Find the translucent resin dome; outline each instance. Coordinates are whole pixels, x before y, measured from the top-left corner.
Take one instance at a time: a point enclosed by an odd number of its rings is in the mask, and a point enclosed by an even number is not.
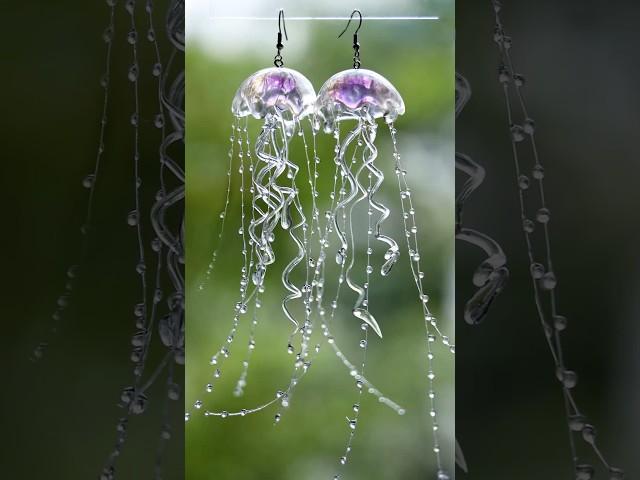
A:
[[[394,121],[397,117],[405,113],[405,105],[397,89],[385,78],[379,74],[370,70],[362,69],[350,69],[336,74],[326,81],[320,90],[316,104],[317,113],[325,123],[325,129],[331,130],[335,122],[342,117],[356,115],[366,106],[369,115],[373,118],[385,117],[388,122]]]
[[[292,69],[271,67],[259,71],[253,74],[244,81],[237,91],[232,104],[232,111],[235,116],[242,117],[249,115],[259,119],[276,109],[282,112],[289,111],[293,116],[301,118],[308,114],[312,113],[316,97],[315,91],[310,81],[300,73]]]

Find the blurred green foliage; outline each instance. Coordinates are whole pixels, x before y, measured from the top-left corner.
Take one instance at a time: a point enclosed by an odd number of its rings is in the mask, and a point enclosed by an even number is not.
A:
[[[205,393],[204,385],[212,380],[213,369],[207,361],[223,344],[232,323],[234,304],[238,301],[241,258],[239,182],[236,163],[229,214],[215,274],[203,292],[198,290],[217,240],[218,215],[223,206],[227,179],[227,156],[232,119],[230,104],[238,85],[253,72],[271,65],[272,58],[244,53],[233,58],[217,56],[193,38],[188,44],[186,63],[187,75],[187,371],[186,400],[189,411],[196,398],[206,401],[186,425],[186,479],[195,480],[214,478],[241,480],[264,479],[328,479],[336,472],[349,432],[345,416],[351,415],[357,397],[353,379],[326,346],[298,386],[277,428],[273,426],[274,408],[242,418],[203,418],[203,409],[235,411],[265,403],[288,384],[293,367],[292,357],[285,352],[290,325],[279,308],[283,291],[274,269],[267,284],[245,396],[237,399],[232,394],[245,356],[250,318],[245,316],[213,393]],[[442,20],[435,22],[383,22],[366,24],[361,32],[363,66],[383,74],[397,87],[405,100],[407,113],[396,122],[401,150],[417,206],[423,268],[426,272],[425,288],[430,294],[432,307],[447,331],[452,332],[453,202],[453,71],[454,67],[453,6],[442,9]],[[370,337],[366,374],[381,390],[408,410],[406,416],[399,416],[365,393],[350,462],[341,469],[345,479],[424,479],[435,471],[427,398],[425,335],[421,311],[404,248],[401,262],[387,279],[373,274],[370,305],[384,332],[384,340]],[[289,62],[285,49],[285,65],[305,73],[317,90],[330,75],[351,66],[351,43],[344,38],[337,42],[334,23],[306,23],[311,38],[304,59]],[[453,358],[439,345],[436,349],[442,451],[448,468],[452,469],[454,420]],[[380,197],[393,211],[384,228],[403,246],[404,242],[396,180],[392,168],[389,132],[380,124],[377,142],[381,152],[377,164],[388,177]],[[361,356],[359,322],[351,316],[349,305],[355,300],[345,285],[333,330],[343,351],[357,364]],[[332,141],[322,133],[317,140],[320,159],[320,212],[325,210],[333,179]],[[290,238],[280,235],[275,249],[279,258],[291,259],[295,252]],[[308,200],[304,167],[300,174],[301,195]],[[336,282],[333,274],[326,294],[326,299],[332,299]],[[250,118],[249,123],[253,138],[261,122]],[[300,150],[293,150],[292,157],[299,158]],[[361,238],[366,239],[366,231],[360,229]],[[373,259],[379,265],[379,251]],[[282,260],[275,267],[281,272]],[[313,337],[320,338],[319,327]],[[327,255],[333,257],[333,245]]]

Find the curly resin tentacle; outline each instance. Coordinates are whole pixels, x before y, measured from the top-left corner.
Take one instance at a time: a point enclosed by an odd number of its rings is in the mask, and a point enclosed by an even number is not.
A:
[[[282,150],[276,150],[284,165],[289,171],[288,176],[291,180],[291,187],[278,187],[281,193],[285,198],[282,209],[281,220],[282,227],[289,230],[289,234],[295,243],[298,249],[297,253],[293,260],[284,268],[281,277],[282,283],[289,294],[285,296],[281,304],[281,307],[287,318],[295,327],[294,334],[300,326],[299,322],[296,320],[288,305],[290,302],[303,296],[301,289],[291,282],[290,277],[291,272],[303,261],[306,255],[306,250],[303,242],[297,234],[297,230],[304,227],[306,230],[306,218],[303,212],[298,195],[298,190],[295,184],[296,177],[299,171],[299,167],[289,160],[288,145],[288,132],[286,127],[284,118],[280,119],[280,131],[282,138]],[[298,213],[300,220],[294,224],[291,212],[292,204]]]
[[[272,232],[271,219],[278,219],[285,199],[281,193],[275,194],[273,190],[278,192],[276,184],[277,178],[285,171],[285,165],[280,159],[267,152],[267,148],[275,147],[273,139],[273,133],[276,128],[277,120],[273,115],[267,115],[262,130],[256,141],[255,150],[257,158],[264,164],[253,179],[253,184],[256,191],[253,199],[252,208],[256,210],[259,216],[256,220],[251,222],[248,230],[251,239],[255,242],[259,261],[257,267],[259,273],[256,279],[262,281],[267,266],[275,262],[275,255],[270,243],[275,239]],[[261,210],[259,203],[260,199],[266,206],[266,211]],[[255,232],[260,225],[262,227],[260,235]],[[269,177],[267,184],[263,183],[268,175]]]
[[[367,150],[363,151],[364,162],[357,171],[355,175],[351,174],[355,181],[357,189],[361,194],[351,205],[349,209],[349,229],[351,240],[351,260],[345,274],[348,286],[354,291],[358,293],[358,298],[355,304],[352,312],[354,316],[370,325],[377,335],[381,338],[382,334],[381,330],[373,315],[369,312],[368,308],[362,308],[366,298],[366,289],[353,281],[350,274],[355,262],[355,240],[352,220],[354,207],[370,195],[371,188],[365,188],[360,182],[359,177],[365,169],[370,169],[370,166],[377,156],[377,150],[369,140],[368,144],[366,138],[370,138],[369,130],[375,131],[375,124],[360,119],[359,122],[360,131],[359,138],[363,139],[367,145]],[[369,155],[365,156],[368,149]]]
[[[498,243],[486,234],[462,226],[462,217],[464,205],[468,198],[483,182],[485,175],[485,169],[465,154],[455,152],[455,168],[469,176],[456,198],[456,231],[455,238],[477,246],[486,253],[487,257],[478,267],[473,277],[473,283],[478,289],[466,303],[464,313],[465,321],[470,324],[478,324],[485,318],[493,301],[504,288],[509,276],[509,272],[506,266],[506,256]],[[463,76],[456,73],[456,102],[455,109],[457,118],[460,114],[471,97],[471,89],[469,84]]]
[[[350,188],[349,192],[338,204],[336,208],[336,212],[345,207],[355,200],[359,191],[364,191],[364,195],[359,198],[355,203],[367,197],[366,189],[359,184],[356,176],[345,162],[345,155],[349,147],[354,140],[360,137],[364,128],[366,128],[362,119],[358,119],[358,124],[345,138],[339,147],[335,160],[341,168],[341,173],[348,181]],[[348,285],[358,296],[352,314],[360,320],[365,322],[370,325],[379,337],[382,337],[381,329],[373,316],[361,307],[365,297],[365,289],[353,282],[348,275],[347,280]],[[340,240],[341,246],[336,255],[336,262],[341,265],[345,264],[349,245],[346,234],[340,226],[337,215],[333,215],[333,219],[335,231]],[[354,245],[353,232],[351,227],[351,248],[353,251]],[[353,206],[351,204],[349,216],[351,217]],[[352,251],[352,261],[352,265],[354,261],[354,252]]]
[[[372,326],[378,336],[382,337],[381,330],[374,317],[370,314],[366,308],[362,308],[366,298],[366,289],[354,282],[351,276],[351,272],[355,263],[355,238],[353,228],[353,212],[356,206],[368,197],[368,191],[360,182],[359,178],[362,172],[366,167],[366,163],[375,160],[375,153],[371,152],[370,156],[358,169],[354,175],[349,169],[349,175],[355,182],[356,188],[360,195],[351,203],[348,213],[348,227],[351,247],[350,252],[350,261],[345,273],[346,282],[349,287],[358,294],[352,313],[357,318]],[[360,130],[358,138],[362,137],[364,132],[368,127],[362,119],[359,119],[359,128]]]
[[[341,170],[341,175],[348,180],[350,188],[349,194],[342,196],[335,209],[335,213],[346,207],[350,202],[354,200],[359,190],[354,176],[349,167],[345,162],[345,155],[347,150],[352,142],[359,137],[362,128],[362,124],[360,121],[357,126],[349,133],[338,147],[334,161],[338,164]],[[341,246],[340,250],[336,253],[336,262],[340,265],[345,264],[348,247],[348,243],[346,235],[340,226],[337,216],[334,213],[333,218],[334,228],[340,242]]]
[[[374,123],[369,126],[369,130],[365,129],[363,131],[362,138],[370,152],[370,158],[365,164],[373,176],[375,176],[377,180],[371,187],[368,194],[370,203],[373,208],[381,214],[374,227],[374,237],[378,240],[384,242],[389,247],[384,257],[385,261],[381,268],[381,275],[387,276],[400,257],[400,252],[399,247],[395,240],[388,236],[381,233],[382,224],[387,220],[390,215],[390,210],[384,205],[376,201],[374,197],[379,190],[384,180],[384,174],[375,165],[374,161],[377,157],[377,149],[374,144],[376,126]]]

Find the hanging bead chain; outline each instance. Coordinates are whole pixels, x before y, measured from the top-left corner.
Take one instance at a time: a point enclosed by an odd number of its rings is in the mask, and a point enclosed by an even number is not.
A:
[[[528,114],[523,89],[526,80],[523,75],[516,73],[510,54],[512,43],[511,37],[506,34],[500,17],[501,3],[494,0],[492,4],[495,16],[494,40],[498,47],[500,57],[499,80],[502,85],[510,133],[516,178],[519,189],[519,198],[523,230],[529,258],[534,300],[543,332],[556,367],[556,376],[560,383],[563,392],[571,454],[575,472],[578,480],[590,480],[595,474],[595,469],[591,464],[583,463],[577,451],[575,436],[579,434],[608,472],[611,480],[618,480],[624,478],[624,471],[609,464],[597,445],[595,427],[589,423],[574,400],[572,389],[577,385],[577,374],[573,371],[566,369],[560,333],[567,328],[567,318],[558,314],[556,290],[557,280],[553,269],[549,225],[551,214],[546,204],[543,180],[545,175],[536,144],[535,137],[535,123]],[[518,144],[525,141],[528,135],[534,160],[532,175],[538,183],[541,206],[536,213],[536,221],[542,226],[545,249],[545,253],[541,254],[536,251],[532,237],[535,230],[535,223],[527,218],[525,203],[525,197],[530,183],[528,177],[522,173]],[[522,124],[514,123],[513,108],[510,95],[512,81],[515,86],[515,93],[522,112],[523,120]],[[546,291],[549,295],[550,313],[545,312],[540,291]],[[544,265],[536,261],[537,256],[546,256],[546,272]]]
[[[418,231],[416,219],[416,211],[414,207],[410,189],[406,180],[407,172],[402,166],[400,154],[397,145],[397,131],[393,124],[389,124],[389,129],[391,134],[394,151],[395,171],[397,177],[401,200],[402,214],[408,251],[411,262],[410,263],[412,273],[419,295],[419,299],[423,307],[425,321],[429,324],[441,342],[451,353],[455,354],[455,345],[451,343],[449,336],[442,333],[438,325],[436,318],[430,311],[428,307],[429,297],[424,291],[422,284],[425,275],[420,266],[421,257],[419,252],[418,243]]]
[[[300,202],[296,193],[296,207],[303,218],[302,231],[303,229],[303,236],[305,271],[305,283],[301,289],[305,313],[305,319],[303,325],[297,330],[301,334],[300,347],[300,351],[296,355],[296,359],[294,365],[294,372],[291,378],[286,402],[290,404],[293,391],[302,374],[305,374],[311,366],[311,361],[310,354],[308,350],[313,330],[312,303],[313,287],[313,283],[310,277],[311,270],[315,265],[315,260],[311,258],[310,239],[314,230],[314,213],[316,209],[314,191],[314,183],[311,178],[311,174],[308,144],[300,121],[296,120],[297,133],[303,140],[307,170],[309,175],[308,179],[312,192],[312,208],[311,223],[310,227],[306,222]],[[295,174],[290,174],[292,182],[292,189],[298,191],[295,181]],[[293,354],[293,350],[290,338],[287,348],[288,354]],[[315,141],[313,155],[316,159]],[[316,353],[320,350],[316,347]]]
[[[235,310],[232,327],[226,339],[226,343],[211,357],[210,364],[215,367],[213,374],[213,380],[220,378],[222,374],[222,362],[230,356],[230,348],[234,341],[240,321],[240,317],[246,314],[248,310],[247,304],[249,299],[247,295],[250,273],[252,267],[254,247],[251,241],[251,255],[248,254],[245,230],[245,174],[244,176],[245,164],[243,146],[242,128],[237,120],[236,126],[239,164],[238,171],[240,175],[241,217],[240,225],[238,232],[242,240],[242,264],[240,280],[240,299],[235,305]],[[193,407],[200,410],[205,402],[199,399],[194,402]],[[205,387],[206,393],[211,393],[214,387],[214,383],[210,382]],[[253,296],[256,292],[255,288],[251,296]]]
[[[393,157],[395,161],[395,169],[401,200],[401,207],[406,241],[410,259],[410,266],[418,291],[423,310],[426,335],[427,361],[428,396],[433,434],[433,450],[435,454],[438,471],[438,480],[447,480],[450,475],[443,469],[439,439],[439,428],[438,413],[436,407],[435,375],[434,362],[435,355],[432,346],[436,341],[438,335],[441,342],[451,353],[455,353],[455,346],[450,343],[448,336],[442,334],[435,319],[428,307],[429,296],[423,290],[422,281],[424,274],[420,267],[421,258],[418,247],[418,231],[415,216],[416,212],[411,197],[411,193],[406,178],[407,172],[403,169],[397,145],[397,131],[391,122],[389,128],[391,135],[393,147]]]
[[[368,187],[367,192],[369,196],[367,210],[368,219],[367,240],[367,248],[366,252],[367,258],[367,263],[365,271],[366,277],[366,281],[363,286],[365,290],[365,298],[361,306],[369,313],[369,291],[371,276],[373,269],[371,262],[371,256],[373,252],[371,245],[371,239],[373,232],[373,227],[372,220],[373,210],[371,202],[372,176],[371,171],[368,174]],[[360,415],[362,393],[363,383],[356,383],[357,393],[357,398],[352,408],[354,415],[352,419],[347,417],[348,424],[350,429],[346,447],[344,453],[339,459],[340,465],[345,465],[348,461],[351,451]],[[368,331],[369,325],[363,322],[361,325],[363,332],[359,345],[363,349],[360,375],[364,376],[365,372],[368,342]],[[333,480],[338,480],[340,477],[337,473]],[[358,140],[358,146],[362,145],[362,140]],[[362,161],[366,162],[364,151]]]
[[[234,395],[238,397],[243,395],[247,382],[247,378],[250,361],[253,352],[256,347],[255,334],[258,324],[259,316],[258,312],[262,306],[262,298],[265,288],[264,282],[257,286],[257,291],[254,297],[253,314],[249,335],[249,340],[245,357],[242,363],[242,370],[234,391]],[[249,166],[250,178],[250,185],[249,192],[252,198],[254,196],[255,190],[252,180],[255,169],[254,159],[251,154],[251,145],[248,133],[248,116],[242,130],[246,144],[246,155]],[[251,260],[249,266],[250,273],[254,266],[254,254],[255,244],[250,237],[249,242],[251,249]],[[255,223],[255,209],[252,209],[251,221]]]
[[[165,189],[164,172],[165,164],[162,149],[166,139],[166,133],[164,117],[164,107],[162,99],[162,67],[160,51],[155,33],[153,13],[153,4],[151,0],[147,0],[145,8],[148,20],[147,40],[152,43],[155,56],[155,63],[152,69],[152,76],[157,77],[157,89],[158,113],[154,120],[154,126],[160,130],[161,136],[159,155],[159,174],[160,188],[155,198],[163,198],[166,193]],[[164,398],[162,408],[162,427],[156,451],[156,457],[154,473],[157,480],[162,477],[164,452],[167,444],[171,437],[171,427],[169,417],[170,410],[169,403],[175,389],[173,378],[174,363],[170,361],[166,381],[167,392]],[[155,238],[151,243],[152,250],[157,253],[155,278],[155,287],[150,319],[145,332],[146,336],[141,370],[144,369],[149,351],[159,304],[163,297],[161,288],[163,261],[163,244],[159,238]]]
[[[53,337],[57,334],[59,325],[63,318],[65,311],[70,305],[73,290],[80,274],[81,267],[85,262],[89,247],[89,236],[92,224],[92,215],[96,186],[101,162],[105,149],[104,141],[107,124],[107,111],[109,103],[110,80],[112,51],[112,44],[115,28],[115,0],[108,0],[109,14],[108,24],[103,33],[102,38],[106,45],[105,62],[105,71],[100,80],[100,85],[104,91],[98,144],[93,171],[82,179],[82,186],[89,190],[87,202],[87,208],[84,220],[80,229],[82,239],[81,240],[80,254],[78,263],[70,265],[66,272],[66,281],[64,292],[56,299],[56,308],[51,316],[52,324],[41,340],[31,353],[30,360],[35,363],[42,358]]]
[[[331,224],[332,214],[335,204],[335,195],[337,187],[338,171],[339,166],[336,166],[333,191],[331,195],[332,201],[331,212],[327,212],[327,225],[325,229],[325,233],[320,242],[320,251],[315,269],[312,283],[319,291],[317,300],[319,315],[324,319],[325,312],[321,301],[324,282],[325,263],[326,257],[325,249],[328,245],[328,235],[331,230]],[[291,378],[285,401],[285,406],[289,406],[289,395],[297,385],[301,378],[308,370],[312,362],[308,361],[305,368],[301,371],[297,365]],[[336,296],[332,305],[331,319],[334,316],[340,289],[342,282],[342,271],[339,278]],[[279,423],[282,418],[282,413],[279,409],[275,416],[275,423]],[[340,200],[344,192],[344,177],[342,177],[342,186],[340,190]],[[315,348],[316,355],[319,353],[321,346],[319,343]],[[293,348],[290,343],[288,350],[289,354],[293,354]],[[324,323],[320,325],[324,335],[325,329]],[[334,135],[338,140],[339,136],[339,131],[337,130]],[[313,292],[309,292],[310,298]],[[314,157],[317,155],[314,150]],[[319,283],[323,286],[318,287]]]
[[[127,41],[132,47],[132,63],[127,73],[128,80],[133,84],[134,106],[134,111],[130,118],[130,122],[134,130],[133,142],[134,188],[134,198],[135,208],[127,215],[127,225],[136,228],[136,233],[138,253],[138,262],[136,266],[136,271],[140,277],[142,301],[135,306],[134,311],[137,331],[132,338],[133,349],[130,358],[136,365],[134,369],[134,375],[136,379],[133,387],[126,387],[121,394],[121,406],[127,407],[127,413],[121,418],[117,428],[117,437],[116,444],[106,463],[101,475],[101,480],[112,480],[115,476],[115,463],[121,452],[127,437],[127,427],[130,414],[142,414],[146,407],[147,397],[140,385],[142,374],[144,369],[145,349],[149,339],[146,333],[148,325],[146,267],[144,255],[144,242],[140,215],[141,209],[140,192],[141,180],[139,172],[140,153],[139,148],[139,88],[138,84],[139,72],[135,10],[136,4],[135,0],[126,0],[125,9],[130,16],[130,29],[127,35]]]
[[[151,311],[146,325],[136,325],[139,329],[134,335],[132,339],[132,344],[137,345],[142,348],[141,359],[137,367],[137,376],[141,377],[144,371],[157,314],[158,305],[162,298],[161,284],[162,262],[162,243],[159,238],[155,238],[151,243],[152,250],[157,253],[157,258],[155,276],[155,285]],[[159,48],[156,41],[153,25],[153,9],[151,1],[148,0],[145,8],[148,15],[148,28],[147,39],[154,44],[154,49],[156,56],[156,65],[160,64],[160,57]],[[164,115],[162,100],[162,82],[158,75],[158,103],[160,112],[156,116],[154,123],[155,127],[161,130],[161,146],[164,142],[165,138]],[[159,171],[160,189],[157,194],[157,197],[164,196],[164,162],[160,153]],[[135,42],[133,45],[137,44],[137,35],[134,24],[129,36],[129,42]],[[146,270],[143,260],[138,266],[138,273],[143,275]],[[139,345],[141,340],[143,345]]]
[[[217,237],[210,261],[208,265],[203,279],[198,286],[199,291],[203,291],[213,275],[221,242],[223,237],[224,231],[231,195],[231,184],[233,163],[234,155],[235,137],[238,122],[237,118],[235,122],[232,126],[232,132],[230,136],[230,147],[228,153],[227,185],[226,189],[224,206],[222,211],[218,214],[218,229],[216,237]]]
[[[146,329],[149,316],[147,305],[147,290],[145,254],[141,213],[142,209],[140,194],[141,179],[140,174],[140,137],[139,126],[140,118],[139,95],[139,64],[137,43],[138,38],[135,15],[136,0],[128,0],[124,6],[130,16],[131,26],[126,39],[132,48],[132,63],[128,72],[128,79],[133,84],[134,104],[134,112],[131,116],[131,122],[134,132],[134,194],[135,208],[127,218],[128,224],[136,229],[136,233],[138,253],[138,262],[136,266],[136,271],[140,277],[142,302],[138,304],[141,313],[135,326],[141,330]],[[144,356],[144,345],[133,348],[132,360],[137,363],[134,374],[138,377],[142,374],[143,366],[141,361]]]

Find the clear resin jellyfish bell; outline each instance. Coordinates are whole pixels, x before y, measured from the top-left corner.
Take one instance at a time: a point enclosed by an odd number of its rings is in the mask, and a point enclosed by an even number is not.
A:
[[[323,128],[328,133],[333,132],[337,121],[347,119],[357,119],[362,118],[370,123],[375,119],[384,118],[387,123],[392,123],[405,112],[405,106],[402,98],[396,88],[383,76],[373,71],[360,68],[358,59],[352,69],[346,70],[333,75],[323,86],[320,91],[317,104],[318,106],[319,120],[323,121]]]

